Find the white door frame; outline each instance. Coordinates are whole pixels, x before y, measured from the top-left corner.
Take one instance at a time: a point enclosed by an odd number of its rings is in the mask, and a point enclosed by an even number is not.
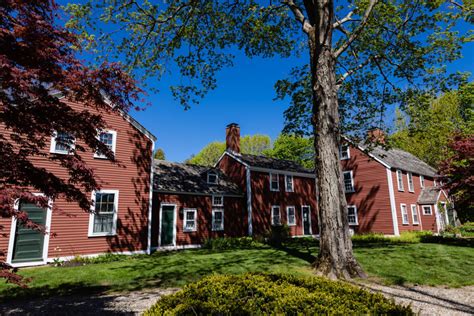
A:
[[[43,265],[47,263],[49,246],[49,241],[51,229],[52,211],[52,201],[50,198],[48,201],[48,206],[46,210],[45,235],[43,241],[43,255],[41,261],[28,262],[16,263],[12,263],[13,251],[15,240],[16,229],[17,223],[17,218],[12,215],[12,219],[9,240],[7,255],[6,263],[14,267],[20,267],[38,265]],[[14,203],[14,208],[17,212],[19,209],[19,198]],[[33,193],[33,195],[38,196],[46,196],[42,193]]]
[[[311,213],[311,206],[307,205],[302,205],[301,207],[301,211],[302,229],[302,235],[305,236],[311,236],[312,234],[312,230]],[[308,220],[309,218],[309,235],[305,235],[304,230],[304,221],[303,208],[305,208],[305,207],[309,209]]]
[[[173,203],[161,203],[160,208],[159,226],[158,241],[158,248],[164,249],[169,248],[176,248],[176,244],[177,224],[177,205]],[[162,218],[163,206],[173,206],[174,208],[173,230],[173,245],[171,246],[161,246],[161,242],[162,222]]]

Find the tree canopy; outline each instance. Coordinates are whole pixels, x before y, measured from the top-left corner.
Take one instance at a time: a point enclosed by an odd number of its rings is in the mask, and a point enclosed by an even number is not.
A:
[[[165,154],[163,149],[159,148],[155,151],[154,155],[154,159],[163,160],[167,159],[166,158]]]
[[[263,153],[266,156],[274,158],[294,161],[298,163],[304,167],[310,169],[314,169],[314,150],[313,139],[296,135],[290,134],[280,134],[274,142],[272,149],[265,150]]]

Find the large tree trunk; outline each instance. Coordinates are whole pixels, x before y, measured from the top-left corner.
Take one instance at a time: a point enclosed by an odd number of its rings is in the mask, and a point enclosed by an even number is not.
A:
[[[338,151],[340,140],[340,121],[338,109],[337,88],[335,70],[335,60],[332,53],[332,39],[333,5],[332,1],[319,0],[315,6],[314,26],[309,35],[310,56],[313,90],[313,111],[312,120],[314,131],[315,158],[318,194],[318,200],[320,224],[320,252],[315,265],[317,273],[332,278],[342,278],[365,277],[363,270],[354,258],[347,217],[347,206],[341,173],[341,167]]]

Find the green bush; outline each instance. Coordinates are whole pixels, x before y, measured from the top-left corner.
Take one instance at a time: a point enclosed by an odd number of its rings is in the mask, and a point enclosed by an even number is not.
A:
[[[458,227],[460,234],[464,237],[474,237],[474,222],[467,222],[462,225]]]
[[[128,260],[134,258],[135,258],[140,255],[131,256],[129,255],[114,254],[110,253],[105,253],[107,254],[100,255],[96,257],[87,257],[77,256],[70,260],[61,263],[61,266],[72,266],[92,264],[107,263]]]
[[[390,243],[394,244],[403,243],[417,243],[421,242],[425,238],[433,236],[433,233],[430,231],[408,231],[400,233],[400,236],[392,237],[385,236],[381,233],[374,233],[360,234],[352,236],[352,240],[355,244],[359,243],[385,243],[389,244]]]
[[[285,225],[279,225],[273,226],[272,225],[270,230],[266,232],[266,239],[269,244],[273,246],[280,247],[285,242],[289,240],[290,236],[290,230],[288,226],[289,225],[283,224]]]
[[[257,241],[250,237],[240,237],[236,238],[224,237],[222,238],[207,239],[203,244],[203,248],[207,249],[218,250],[241,249],[245,249],[256,248],[265,246]]]
[[[273,274],[249,273],[242,275],[215,275],[207,277],[198,282],[186,286],[178,293],[164,297],[143,314],[147,316],[158,315],[261,315],[274,314],[282,315],[287,314],[294,315],[339,314],[400,314],[413,315],[410,307],[400,306],[380,294],[376,294],[348,284],[316,277],[298,277],[289,275]]]

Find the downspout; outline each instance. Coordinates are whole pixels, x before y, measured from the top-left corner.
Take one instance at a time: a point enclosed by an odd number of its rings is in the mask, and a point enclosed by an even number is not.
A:
[[[251,171],[249,166],[245,166],[246,174],[246,180],[247,200],[248,221],[248,236],[252,236],[253,234],[252,212],[252,201],[251,180]]]
[[[151,251],[152,229],[152,211],[153,189],[154,167],[154,159],[153,155],[155,144],[155,143],[152,139],[151,157],[150,178],[150,187],[149,189],[150,191],[148,217],[148,228],[147,245],[147,249],[146,253],[151,255]]]

